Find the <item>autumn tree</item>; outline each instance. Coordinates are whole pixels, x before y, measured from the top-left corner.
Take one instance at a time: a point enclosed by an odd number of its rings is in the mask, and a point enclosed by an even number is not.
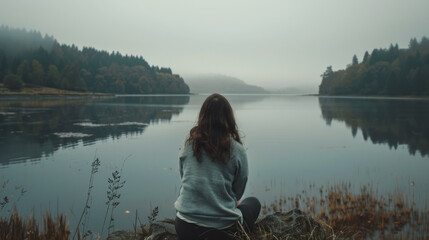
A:
[[[60,74],[56,66],[52,64],[50,65],[49,66],[47,76],[47,82],[46,80],[47,86],[52,87],[61,87],[60,78],[61,80]]]
[[[67,89],[70,90],[83,91],[87,90],[85,84],[80,76],[80,74],[79,67],[77,63],[71,63],[66,66],[63,70],[61,75],[62,77],[62,86]]]
[[[24,60],[19,66],[17,70],[17,73],[20,77],[22,81],[26,83],[30,83],[31,81],[31,72],[30,65],[28,61],[29,60]]]
[[[30,75],[31,81],[33,83],[39,85],[45,85],[45,80],[44,71],[42,66],[37,60],[33,60],[32,63],[32,71]]]

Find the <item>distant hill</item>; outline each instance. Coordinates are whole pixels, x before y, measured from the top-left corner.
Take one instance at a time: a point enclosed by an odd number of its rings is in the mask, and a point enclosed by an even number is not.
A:
[[[232,77],[218,74],[207,74],[205,75],[201,75],[185,77],[185,81],[190,88],[190,93],[215,93],[213,92],[222,93],[237,93],[242,94],[246,93],[253,94],[257,94],[270,93],[261,87],[247,84],[243,81],[237,78]]]
[[[322,75],[322,81],[319,90],[319,94],[326,95],[388,95],[392,96],[399,95],[413,95],[418,96],[425,95],[429,95],[429,38],[423,37],[419,43],[415,38],[410,40],[409,49],[399,49],[398,45],[392,45],[387,49],[374,49],[370,54],[366,52],[360,64],[355,54],[352,59],[352,63],[348,65],[346,69],[334,71],[330,65]]]
[[[123,55],[118,52],[111,53],[90,47],[84,47],[80,49],[73,45],[60,44],[51,36],[42,36],[40,32],[11,28],[1,24],[0,29],[0,82],[4,82],[4,86],[12,90],[19,90],[26,86],[42,86],[67,90],[112,93],[144,94],[153,93],[189,93],[189,88],[181,77],[173,73],[170,68],[151,66],[141,56]]]

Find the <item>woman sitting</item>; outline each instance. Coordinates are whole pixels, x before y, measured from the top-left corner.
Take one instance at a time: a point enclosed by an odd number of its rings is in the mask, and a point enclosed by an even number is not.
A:
[[[206,99],[201,108],[197,124],[190,130],[190,134],[179,153],[179,165],[181,180],[181,186],[179,196],[174,205],[177,211],[175,223],[176,231],[180,240],[204,239],[233,239],[233,235],[238,231],[244,229],[250,231],[258,217],[261,207],[260,203],[255,197],[249,197],[239,202],[244,192],[248,177],[248,165],[246,151],[242,144],[234,117],[232,108],[226,98],[219,94],[213,94]]]

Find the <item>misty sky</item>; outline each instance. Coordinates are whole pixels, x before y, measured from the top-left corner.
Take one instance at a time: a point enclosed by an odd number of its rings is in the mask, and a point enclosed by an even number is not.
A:
[[[277,1],[265,0],[131,0],[0,0],[0,23],[8,26],[38,30],[45,34],[53,35],[60,43],[74,44],[79,47],[91,46],[101,50],[118,51],[124,54],[142,55],[151,65],[171,67],[173,71],[185,77],[194,74],[217,73],[239,78],[249,83],[269,88],[279,88],[301,85],[319,86],[321,80],[319,75],[331,64],[335,70],[344,67],[351,62],[353,54],[357,54],[360,62],[365,50],[371,51],[375,48],[386,48],[391,43],[398,43],[401,48],[407,48],[410,38],[415,37],[420,40],[423,35],[429,37],[429,0],[361,0],[357,1],[339,0],[314,1],[302,0],[281,0]]]

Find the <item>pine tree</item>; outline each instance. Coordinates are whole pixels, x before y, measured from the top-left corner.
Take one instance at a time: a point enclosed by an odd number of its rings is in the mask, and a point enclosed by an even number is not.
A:
[[[367,52],[369,51],[365,51],[364,58],[363,56],[363,61],[362,62],[364,63],[368,61],[370,57],[369,53]]]
[[[352,65],[357,65],[358,63],[358,59],[356,55],[357,54],[355,54],[352,59]]]

